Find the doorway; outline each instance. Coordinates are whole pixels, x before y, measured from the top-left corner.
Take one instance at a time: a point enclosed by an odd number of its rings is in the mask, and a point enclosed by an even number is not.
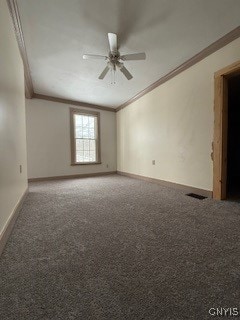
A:
[[[240,75],[232,77],[228,79],[228,127],[227,156],[227,189],[226,193],[227,199],[238,200],[240,201]]]
[[[239,88],[240,84],[240,61],[238,61],[215,73],[214,78],[215,87],[214,106],[214,130],[213,153],[213,198],[221,200],[239,195],[239,201],[240,199],[240,172],[240,164],[240,139],[238,138],[240,135],[240,111],[239,98],[240,92]]]

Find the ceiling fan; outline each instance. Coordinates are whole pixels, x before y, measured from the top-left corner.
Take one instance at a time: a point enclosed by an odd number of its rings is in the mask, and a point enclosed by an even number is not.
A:
[[[83,59],[100,59],[105,60],[107,61],[107,65],[103,71],[98,78],[102,80],[105,77],[109,70],[111,70],[115,73],[116,69],[119,69],[124,75],[128,80],[132,79],[133,77],[130,72],[129,72],[121,61],[140,60],[144,60],[146,59],[146,55],[143,51],[143,53],[135,53],[131,54],[121,55],[118,50],[117,35],[113,33],[108,33],[108,37],[110,49],[108,56],[97,55],[89,54],[85,54],[83,55]]]

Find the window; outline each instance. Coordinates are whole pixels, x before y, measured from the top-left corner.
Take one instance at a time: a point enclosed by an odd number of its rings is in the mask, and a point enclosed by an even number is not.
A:
[[[71,126],[71,159],[72,165],[83,164],[89,164],[100,163],[100,116],[99,112],[84,110],[74,109],[70,108]]]

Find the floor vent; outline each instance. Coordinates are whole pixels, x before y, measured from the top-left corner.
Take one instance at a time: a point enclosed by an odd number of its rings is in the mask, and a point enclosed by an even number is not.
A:
[[[192,193],[188,193],[190,194],[186,194],[187,196],[195,198],[201,200],[208,198],[207,197]]]

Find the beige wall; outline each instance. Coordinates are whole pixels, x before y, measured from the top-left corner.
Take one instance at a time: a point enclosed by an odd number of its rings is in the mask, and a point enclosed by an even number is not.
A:
[[[22,60],[21,60],[15,37],[13,28],[6,2],[5,0],[0,0],[0,90],[0,236],[8,220],[13,212],[18,202],[26,190],[27,186],[26,142],[25,119],[24,77]],[[22,174],[19,167],[22,164]]]
[[[70,141],[70,118],[69,105],[60,103],[47,101],[36,99],[26,100],[27,143],[28,163],[28,168],[29,178],[50,177],[54,176],[82,174],[112,171],[116,171],[116,113],[105,111],[100,111],[101,148],[101,156],[102,164],[92,165],[85,165],[71,166]]]
[[[240,38],[231,43],[157,88],[117,113],[117,156],[118,170],[122,171],[204,189],[212,191],[213,170],[211,157],[213,134],[214,72],[240,59]],[[156,164],[152,166],[152,160],[156,160]]]

